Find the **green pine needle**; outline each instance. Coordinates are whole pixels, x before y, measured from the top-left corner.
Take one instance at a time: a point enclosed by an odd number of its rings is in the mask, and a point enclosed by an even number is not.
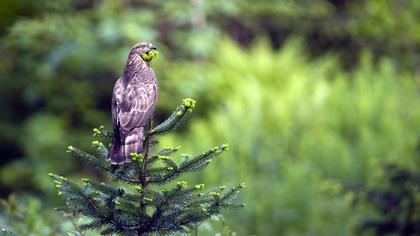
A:
[[[81,225],[80,230],[97,230],[103,235],[113,235],[117,234],[130,235],[137,235],[141,233],[154,234],[158,235],[179,232],[188,233],[187,228],[193,228],[213,215],[220,214],[222,209],[243,207],[243,204],[236,204],[232,202],[239,192],[246,185],[242,184],[228,189],[223,186],[203,192],[205,184],[196,184],[189,187],[187,181],[172,181],[186,172],[199,170],[205,167],[219,154],[228,149],[228,145],[224,144],[214,147],[207,151],[195,156],[188,154],[180,154],[182,159],[179,163],[174,155],[180,148],[164,148],[157,152],[152,152],[157,143],[153,136],[163,134],[180,126],[186,115],[195,108],[195,101],[187,97],[167,120],[157,126],[147,135],[147,139],[155,141],[144,144],[151,151],[140,154],[134,153],[129,155],[133,161],[119,165],[111,165],[107,160],[108,148],[99,140],[94,140],[91,144],[97,155],[90,154],[72,146],[67,147],[67,151],[80,160],[110,173],[114,180],[135,185],[130,189],[125,189],[106,183],[100,183],[82,177],[82,186],[78,185],[64,177],[52,173],[48,174],[53,180],[59,196],[65,201],[66,205],[59,210],[62,212],[87,216],[90,221]],[[94,137],[110,137],[104,126],[93,129]],[[160,188],[150,188],[152,184],[165,184],[175,182],[173,187],[167,190]]]

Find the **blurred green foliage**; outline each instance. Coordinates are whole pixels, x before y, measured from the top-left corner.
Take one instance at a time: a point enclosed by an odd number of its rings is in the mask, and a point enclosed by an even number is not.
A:
[[[209,103],[205,108],[209,114],[200,120],[192,120],[190,130],[186,135],[166,136],[165,144],[185,142],[181,146],[189,152],[204,150],[206,146],[217,141],[228,142],[232,148],[228,157],[215,164],[204,174],[195,178],[210,181],[233,181],[243,178],[251,190],[243,192],[244,202],[248,203],[249,214],[227,217],[242,229],[242,235],[248,232],[266,235],[292,235],[296,234],[333,235],[351,234],[350,228],[353,212],[348,207],[349,199],[336,197],[326,190],[338,188],[343,184],[373,184],[379,181],[378,176],[384,163],[390,162],[416,169],[420,166],[418,147],[420,125],[419,86],[412,76],[399,74],[386,58],[374,66],[370,54],[364,54],[361,64],[352,72],[344,72],[335,58],[330,55],[309,62],[299,41],[291,40],[279,52],[273,53],[264,41],[247,51],[225,41],[217,47],[224,53],[221,57],[217,52],[207,67],[202,67],[187,77],[190,69],[183,65],[184,76],[175,75],[179,86],[190,86],[187,93],[197,92],[196,97],[205,96]],[[196,83],[206,88],[196,92],[191,87]],[[275,221],[275,226],[262,223]],[[201,75],[209,78],[203,81]]]
[[[57,205],[47,174],[51,171],[65,175],[92,175],[98,178],[105,178],[93,170],[83,168],[63,152],[68,144],[89,148],[91,129],[101,124],[110,127],[110,96],[113,84],[121,73],[129,49],[137,40],[153,41],[161,51],[153,65],[158,76],[160,89],[156,120],[162,120],[182,97],[192,97],[198,100],[197,113],[181,134],[165,136],[164,144],[182,143],[187,152],[201,151],[211,144],[229,142],[230,148],[229,157],[217,163],[203,174],[190,176],[192,182],[206,179],[206,183],[245,181],[249,187],[242,195],[247,207],[242,214],[226,214],[227,225],[239,235],[294,235],[298,234],[349,235],[368,209],[351,207],[352,193],[341,193],[342,186],[350,184],[373,186],[382,182],[381,167],[385,163],[395,163],[418,173],[420,146],[420,85],[418,80],[420,64],[420,2],[415,0],[342,1],[338,0],[232,1],[173,1],[130,0],[24,1],[5,0],[0,2],[0,52],[2,56],[0,67],[0,130],[0,148],[2,155],[0,162],[0,196],[5,198],[14,191],[18,196],[24,192],[45,200],[38,204],[51,209]],[[34,210],[43,220],[40,225],[52,225],[54,213]],[[0,209],[2,218],[8,218],[5,209]]]
[[[368,188],[361,186],[347,188],[356,193],[355,203],[369,203],[365,205],[370,208],[360,225],[359,232],[369,232],[376,235],[392,234],[401,235],[414,235],[420,233],[420,175],[417,174],[405,168],[402,168],[395,165],[385,165],[383,177],[386,179],[386,183]]]
[[[1,199],[0,202],[1,209],[0,222],[2,229],[6,229],[19,235],[59,235],[65,233],[60,228],[64,226],[67,230],[72,229],[67,226],[57,224],[51,224],[54,220],[52,209],[49,209],[40,216],[41,207],[41,203],[39,199],[25,195],[17,197],[16,195],[12,194],[6,199]],[[65,221],[57,221],[57,222],[62,223]],[[46,214],[47,211],[50,214]],[[1,232],[0,235],[4,235]],[[6,226],[6,228],[2,227]]]

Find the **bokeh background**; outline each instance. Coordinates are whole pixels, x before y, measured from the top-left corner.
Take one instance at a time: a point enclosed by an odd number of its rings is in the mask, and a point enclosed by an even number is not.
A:
[[[191,183],[204,183],[208,186],[228,185],[244,182],[248,185],[237,200],[246,204],[244,209],[224,212],[224,223],[214,219],[200,227],[198,235],[234,235],[308,235],[354,235],[367,217],[383,217],[367,203],[357,201],[353,189],[386,186],[387,174],[383,167],[392,163],[412,173],[420,173],[420,1],[416,0],[309,0],[225,1],[187,0],[183,1],[125,0],[90,0],[36,1],[2,0],[0,4],[0,199],[0,225],[25,235],[65,235],[73,230],[72,218],[63,217],[52,209],[61,203],[47,174],[53,172],[76,180],[87,176],[103,181],[109,178],[75,160],[65,152],[67,144],[91,150],[92,128],[102,125],[111,126],[110,101],[113,84],[122,72],[129,50],[134,43],[145,40],[153,42],[161,52],[152,63],[159,80],[159,98],[155,119],[160,122],[186,97],[197,99],[197,109],[179,131],[161,138],[162,146],[182,146],[182,152],[199,153],[217,144],[229,143],[231,149],[204,171],[185,176]]]

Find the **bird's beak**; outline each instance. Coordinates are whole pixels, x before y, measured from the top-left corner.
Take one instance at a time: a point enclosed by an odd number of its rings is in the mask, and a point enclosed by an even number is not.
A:
[[[150,44],[148,45],[150,49],[150,51],[154,50],[158,50],[157,49],[152,43],[148,43]]]
[[[145,53],[149,53],[153,51],[156,52],[158,51],[156,47],[153,45],[149,45],[149,50]]]

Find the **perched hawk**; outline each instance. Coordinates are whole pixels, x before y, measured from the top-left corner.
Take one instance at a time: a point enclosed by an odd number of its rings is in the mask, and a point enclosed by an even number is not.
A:
[[[118,164],[131,161],[130,153],[141,153],[143,148],[144,136],[144,128],[147,124],[153,113],[158,93],[158,89],[156,77],[150,65],[150,61],[157,53],[157,49],[152,43],[145,42],[135,44],[129,53],[127,62],[125,66],[123,75],[117,80],[114,86],[112,98],[112,120],[114,135],[112,145],[109,151],[107,159],[113,164]]]

